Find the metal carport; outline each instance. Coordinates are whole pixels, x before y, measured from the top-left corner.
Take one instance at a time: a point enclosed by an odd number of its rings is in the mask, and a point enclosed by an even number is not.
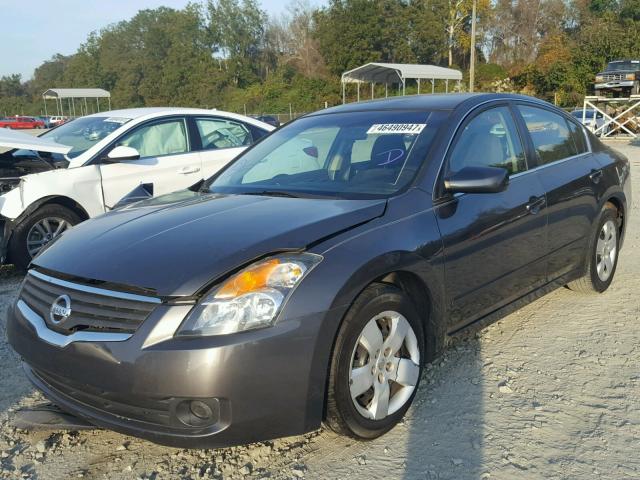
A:
[[[95,88],[62,88],[58,89],[48,89],[42,95],[44,105],[45,115],[47,115],[47,108],[46,99],[55,99],[56,105],[57,115],[64,115],[63,99],[67,99],[69,115],[76,116],[75,99],[81,100],[80,105],[80,114],[84,115],[88,114],[88,110],[87,99],[95,99],[96,103],[97,111],[100,111],[100,107],[99,98],[108,98],[109,111],[111,109],[110,96],[110,92],[103,89]],[[83,111],[83,103],[84,105],[84,114]]]
[[[385,96],[388,96],[388,86],[397,83],[404,96],[406,89],[406,81],[410,79],[417,81],[418,93],[420,93],[421,80],[429,80],[431,84],[431,92],[435,92],[435,80],[443,80],[447,83],[445,89],[448,93],[448,81],[457,81],[459,87],[463,74],[458,70],[432,65],[385,63],[369,63],[343,73],[341,78],[343,99],[344,104],[346,100],[345,84],[356,83],[358,87],[357,98],[360,102],[360,84],[371,83],[371,98],[374,98],[374,88],[376,84],[385,84]]]

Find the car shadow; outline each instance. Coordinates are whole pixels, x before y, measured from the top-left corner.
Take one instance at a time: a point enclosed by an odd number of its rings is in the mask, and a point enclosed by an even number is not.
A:
[[[33,390],[31,386],[23,374],[22,370],[21,361],[19,357],[4,339],[6,338],[6,326],[7,314],[17,295],[18,287],[24,276],[21,272],[18,272],[13,266],[0,266],[0,339],[0,357],[2,360],[2,367],[0,373],[0,415],[4,415],[8,408],[15,402],[16,398],[26,395]]]
[[[488,394],[482,373],[483,369],[492,368],[483,359],[480,339],[474,333],[457,340],[425,369],[414,402],[401,423],[384,435],[371,441],[362,441],[340,436],[324,429],[299,449],[296,458],[306,469],[308,479],[391,480],[433,480],[490,478],[485,466],[483,451],[485,443],[492,440],[484,420],[484,403],[493,393]],[[271,473],[280,472],[282,476],[275,474],[272,478],[294,478],[286,472],[292,466],[292,462],[284,460],[281,465],[272,465]]]
[[[406,422],[408,427],[406,457],[403,479],[410,480],[479,479],[489,475],[483,468],[483,444],[490,439],[485,430],[483,411],[486,393],[482,372],[484,365],[480,340],[476,335],[471,334],[457,340],[443,352],[441,356],[428,365],[422,379],[422,383]]]

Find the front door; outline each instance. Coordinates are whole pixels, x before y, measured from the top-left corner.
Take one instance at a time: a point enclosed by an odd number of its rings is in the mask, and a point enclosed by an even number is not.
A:
[[[170,118],[156,121],[139,126],[119,139],[113,146],[123,145],[135,148],[140,154],[140,159],[122,161],[115,163],[101,163],[100,168],[105,206],[107,210],[115,207],[122,199],[143,186],[151,194],[155,196],[186,188],[194,184],[202,178],[200,157],[198,152],[191,152],[187,132],[186,120],[182,118]]]
[[[504,192],[494,193],[444,195],[435,211],[443,241],[445,264],[445,279],[450,312],[449,331],[454,331],[488,314],[545,283],[546,263],[546,214],[544,190],[535,172],[527,170],[527,160],[522,140],[511,110],[508,105],[490,107],[478,113],[465,123],[459,131],[445,163],[444,177],[468,166],[488,166],[506,168],[510,175],[510,184]]]

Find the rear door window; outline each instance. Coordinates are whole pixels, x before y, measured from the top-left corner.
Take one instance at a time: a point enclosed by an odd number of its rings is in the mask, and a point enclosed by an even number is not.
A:
[[[199,118],[195,120],[200,137],[203,150],[212,150],[226,148],[235,148],[249,145],[253,142],[253,138],[249,129],[241,122],[219,118]]]
[[[575,145],[577,153],[578,154],[586,153],[588,150],[585,137],[584,132],[580,126],[571,121],[567,121],[569,128],[571,137]]]
[[[544,165],[579,154],[575,136],[570,129],[567,120],[563,117],[546,109],[521,105],[517,106],[525,122],[530,135],[537,155],[538,165]]]

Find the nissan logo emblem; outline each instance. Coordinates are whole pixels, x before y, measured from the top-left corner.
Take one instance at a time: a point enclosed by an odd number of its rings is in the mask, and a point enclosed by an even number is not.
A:
[[[67,319],[71,314],[71,298],[67,295],[61,295],[55,299],[51,307],[49,316],[52,323],[54,324],[58,324]]]

